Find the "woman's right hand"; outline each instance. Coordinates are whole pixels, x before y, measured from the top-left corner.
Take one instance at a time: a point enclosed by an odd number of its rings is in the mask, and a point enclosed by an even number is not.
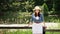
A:
[[[30,25],[31,24],[28,24],[28,28]]]
[[[29,23],[28,26],[29,28],[31,24],[32,26],[32,23]]]

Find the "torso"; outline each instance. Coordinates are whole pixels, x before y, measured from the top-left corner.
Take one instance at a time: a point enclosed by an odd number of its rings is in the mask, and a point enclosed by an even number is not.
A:
[[[42,21],[41,22],[42,18],[41,13],[39,18],[38,16],[36,17],[35,17],[34,13],[32,17],[33,21],[33,22],[37,23],[41,23]]]

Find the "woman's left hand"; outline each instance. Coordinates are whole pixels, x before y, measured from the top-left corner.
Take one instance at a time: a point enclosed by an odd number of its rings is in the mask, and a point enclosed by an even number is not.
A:
[[[43,28],[47,28],[47,26],[43,26]]]

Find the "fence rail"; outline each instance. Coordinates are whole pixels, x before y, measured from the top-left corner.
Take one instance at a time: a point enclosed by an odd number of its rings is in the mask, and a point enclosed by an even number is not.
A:
[[[32,27],[0,27],[0,29],[32,29]],[[60,29],[45,29],[45,31],[49,31],[52,32],[53,31],[60,32]]]
[[[0,24],[0,29],[32,29],[32,25],[31,24],[29,28],[28,25],[29,24]],[[53,32],[60,32],[60,28],[53,29],[53,28],[49,28],[49,26],[52,27],[53,26],[54,28],[57,27],[60,25],[60,23],[56,24],[58,23],[45,23],[47,27],[46,30],[43,26],[43,34],[45,34],[46,31]],[[52,24],[53,24],[54,25],[52,25]]]

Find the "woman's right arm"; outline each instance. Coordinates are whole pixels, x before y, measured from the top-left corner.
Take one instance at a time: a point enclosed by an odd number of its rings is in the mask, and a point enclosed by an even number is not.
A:
[[[28,26],[32,25],[33,21],[33,13],[32,16],[28,25]]]
[[[32,23],[31,21],[28,25],[28,26],[32,25]]]

